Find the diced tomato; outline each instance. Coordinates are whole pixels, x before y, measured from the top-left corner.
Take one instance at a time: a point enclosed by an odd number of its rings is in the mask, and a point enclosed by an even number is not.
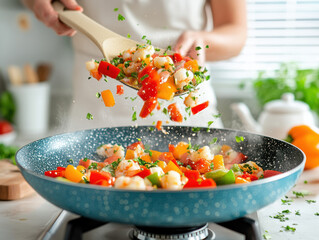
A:
[[[173,55],[173,59],[174,63],[175,63],[179,62],[183,60],[183,56],[179,53],[174,53]]]
[[[98,71],[102,74],[110,77],[115,79],[121,71],[121,69],[105,61],[101,61],[99,64]]]
[[[116,93],[117,95],[121,95],[125,93],[124,92],[123,85],[118,85],[116,86],[117,88],[117,92]]]
[[[9,133],[13,131],[13,127],[12,126],[8,121],[2,120],[0,122],[0,134],[4,134]]]
[[[142,170],[138,173],[133,176],[138,176],[142,178],[144,178],[150,175],[151,173],[152,172],[148,169],[146,168]]]
[[[49,170],[51,171],[47,171],[43,174],[46,176],[54,178],[59,177],[64,177],[64,171],[58,170]]]
[[[168,106],[168,112],[170,116],[170,119],[173,121],[177,122],[181,122],[183,121],[183,117],[181,113],[178,108],[176,103],[173,103]]]
[[[192,169],[197,170],[202,174],[207,172],[211,171],[210,164],[211,166],[211,162],[205,159],[199,159],[199,160],[195,162],[191,162],[190,165]]]
[[[247,180],[253,181],[258,180],[258,177],[254,175],[246,173],[243,174],[238,176],[240,177]]]
[[[162,129],[162,121],[158,120],[156,126],[155,126],[157,130],[161,131]]]
[[[144,148],[145,150],[144,144],[140,141],[133,143],[127,147],[127,149],[134,150],[136,149],[139,144],[143,150]]]
[[[105,180],[107,182],[108,186],[112,186],[114,184],[115,178],[111,176],[112,175],[108,172],[98,171],[95,170],[90,172],[90,184],[96,184],[101,180]]]
[[[272,170],[264,170],[264,175],[263,173],[264,177],[265,178],[266,178],[277,175],[283,173],[278,171]]]
[[[156,97],[152,97],[150,98],[144,102],[144,104],[142,108],[139,116],[142,118],[146,118],[156,107],[158,103],[158,102]]]
[[[209,103],[209,101],[205,101],[207,102],[202,103],[191,108],[191,110],[193,114],[194,115],[208,107]]]
[[[185,176],[189,179],[191,179],[195,180],[199,179],[200,175],[200,172],[197,170],[193,170],[185,168],[187,169],[184,171],[183,172]]]

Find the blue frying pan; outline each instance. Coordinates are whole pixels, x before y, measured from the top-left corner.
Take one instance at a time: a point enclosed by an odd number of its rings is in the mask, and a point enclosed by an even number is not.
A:
[[[144,226],[171,227],[200,225],[207,222],[222,222],[232,220],[254,212],[280,198],[292,188],[303,170],[306,158],[301,150],[286,142],[268,137],[244,132],[226,129],[215,129],[197,128],[198,131],[194,132],[192,127],[173,126],[165,127],[169,134],[165,134],[160,131],[152,130],[148,125],[139,127],[125,127],[94,129],[58,135],[38,140],[23,147],[16,153],[16,161],[23,175],[29,184],[43,197],[55,205],[66,210],[92,219],[109,222],[114,222]],[[190,189],[179,191],[169,191],[165,190],[147,191],[127,190],[101,187],[88,184],[79,184],[64,182],[43,175],[45,171],[54,169],[58,166],[68,166],[67,160],[72,159],[77,166],[79,159],[86,157],[92,159],[99,160],[96,150],[98,146],[105,143],[120,144],[126,147],[140,138],[145,145],[149,145],[153,150],[168,151],[168,143],[175,144],[181,141],[191,141],[192,144],[207,145],[215,136],[218,140],[218,144],[228,144],[234,149],[247,155],[249,160],[257,162],[262,168],[280,171],[285,173],[279,175],[247,184],[222,186],[212,189]],[[236,136],[244,136],[244,141],[236,143]]]

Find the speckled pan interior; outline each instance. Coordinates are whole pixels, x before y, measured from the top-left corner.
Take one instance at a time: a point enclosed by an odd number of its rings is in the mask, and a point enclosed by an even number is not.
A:
[[[271,203],[281,197],[291,189],[302,172],[305,161],[304,153],[292,145],[283,141],[255,134],[227,129],[213,129],[199,128],[198,132],[193,132],[193,127],[173,126],[165,126],[167,133],[151,130],[150,126],[141,126],[139,127],[125,127],[94,129],[58,135],[38,140],[23,147],[19,150],[16,156],[17,163],[25,178],[35,190],[47,200],[59,207],[80,215],[99,220],[147,226],[193,226],[208,222],[221,222],[231,220],[253,212]],[[194,189],[179,191],[168,191],[164,190],[150,191],[144,191],[122,190],[89,185],[63,182],[43,176],[44,171],[54,169],[58,166],[68,166],[67,160],[73,159],[75,166],[80,159],[85,157],[96,160],[100,160],[96,153],[97,147],[104,143],[119,144],[125,147],[140,139],[153,150],[168,151],[168,143],[175,144],[181,141],[189,141],[193,144],[208,145],[215,136],[218,144],[226,144],[248,156],[249,160],[255,161],[264,169],[270,169],[284,172],[284,174],[244,185],[231,185],[209,189]],[[244,136],[244,141],[236,143],[236,136]]]

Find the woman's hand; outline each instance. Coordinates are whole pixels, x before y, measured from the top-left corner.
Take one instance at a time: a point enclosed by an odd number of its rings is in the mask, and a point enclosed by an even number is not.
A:
[[[205,54],[205,47],[202,34],[206,34],[205,33],[193,31],[184,31],[178,39],[174,48],[174,51],[178,52],[182,55],[184,56],[188,56],[194,59],[198,60],[199,65],[203,65],[205,62],[206,57]]]
[[[58,17],[58,13],[53,9],[52,5],[51,0],[23,0],[23,2],[27,7],[33,11],[38,20],[42,21],[46,26],[52,28],[58,35],[65,36],[73,36],[76,32],[75,30],[69,27],[60,21],[59,21]],[[74,10],[83,11],[82,7],[78,5],[76,1],[74,0],[60,0],[65,6],[67,8],[71,10]]]

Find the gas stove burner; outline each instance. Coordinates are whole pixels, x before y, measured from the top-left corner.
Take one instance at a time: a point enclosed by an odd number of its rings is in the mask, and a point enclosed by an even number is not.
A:
[[[146,227],[136,226],[130,231],[129,236],[131,240],[211,240],[215,239],[215,233],[208,228],[208,224],[197,227],[190,227],[172,228],[150,227]]]

